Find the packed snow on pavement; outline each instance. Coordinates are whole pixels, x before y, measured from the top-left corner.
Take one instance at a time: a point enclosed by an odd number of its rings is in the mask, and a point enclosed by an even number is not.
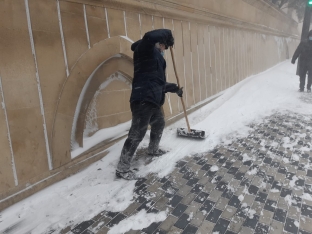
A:
[[[154,160],[149,165],[141,165],[138,172],[140,176],[145,176],[150,173],[154,173],[161,177],[168,175],[174,168],[176,162],[191,154],[206,152],[221,144],[228,144],[235,139],[248,136],[250,123],[261,123],[264,117],[272,115],[276,111],[285,112],[289,111],[307,115],[312,115],[311,103],[305,102],[310,94],[298,92],[299,80],[296,74],[296,66],[292,65],[288,60],[262,73],[245,79],[234,86],[224,91],[223,95],[188,116],[192,128],[206,131],[207,139],[198,141],[186,138],[178,138],[175,131],[179,127],[185,127],[185,120],[182,119],[165,129],[161,143],[162,148],[170,150],[170,152]],[[81,222],[92,218],[103,210],[117,212],[125,209],[133,202],[135,181],[116,180],[115,175],[116,167],[124,141],[122,140],[108,149],[107,156],[78,173],[43,190],[1,212],[0,217],[0,234],[10,227],[14,229],[13,233],[46,233],[49,229],[60,230],[69,225],[73,226]],[[152,222],[160,222],[166,218],[166,210],[155,214],[147,214],[142,211],[130,217],[111,229],[109,233],[123,233],[131,229],[148,227]],[[106,130],[101,130],[92,138],[86,139],[89,147],[105,139]],[[123,124],[108,131],[121,133],[126,131],[125,125]],[[147,146],[149,139],[148,132],[139,147]],[[86,149],[79,149],[81,153]]]

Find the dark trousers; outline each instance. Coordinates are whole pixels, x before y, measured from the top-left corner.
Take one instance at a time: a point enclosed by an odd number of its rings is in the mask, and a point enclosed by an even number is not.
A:
[[[127,138],[122,149],[120,159],[117,168],[118,171],[127,172],[130,168],[130,164],[132,160],[134,154],[138,146],[143,139],[146,133],[149,123],[151,126],[150,141],[149,145],[148,150],[153,152],[158,149],[160,140],[165,126],[165,122],[163,114],[160,108],[154,104],[149,102],[132,102],[130,105],[132,113],[132,124]]]
[[[304,90],[306,78],[307,71],[308,72],[308,76],[307,89],[311,89],[312,79],[312,66],[310,65],[304,65],[300,68],[302,69],[300,73],[300,89],[303,90]]]

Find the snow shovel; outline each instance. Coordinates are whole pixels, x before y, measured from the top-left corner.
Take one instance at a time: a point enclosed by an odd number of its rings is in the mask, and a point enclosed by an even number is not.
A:
[[[184,102],[183,98],[181,96],[181,100],[183,108],[184,114],[186,121],[187,125],[187,129],[185,128],[178,128],[177,131],[177,135],[180,136],[186,137],[197,138],[201,139],[205,138],[205,131],[191,129],[190,126],[188,119]],[[178,86],[180,89],[180,84],[178,76],[176,69],[175,61],[174,56],[173,49],[171,45],[170,50],[171,54],[173,63],[174,70],[177,81]]]

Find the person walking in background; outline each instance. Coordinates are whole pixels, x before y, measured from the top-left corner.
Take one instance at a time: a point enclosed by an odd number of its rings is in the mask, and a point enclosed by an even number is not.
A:
[[[312,29],[308,34],[308,40],[304,41],[301,42],[297,48],[292,58],[291,63],[294,64],[296,60],[299,56],[298,74],[300,78],[300,83],[299,87],[300,87],[299,91],[302,92],[304,91],[306,77],[307,71],[308,73],[307,92],[311,92],[312,76]]]
[[[150,140],[147,153],[151,156],[159,156],[166,153],[159,149],[159,143],[165,126],[165,122],[161,107],[165,101],[165,92],[177,93],[181,98],[183,93],[182,88],[178,88],[176,84],[166,82],[166,77],[165,72],[166,66],[166,62],[164,58],[164,51],[170,46],[174,46],[174,39],[170,30],[166,29],[158,29],[146,33],[142,39],[132,44],[131,49],[134,53],[133,57],[134,69],[134,75],[130,100],[130,106],[132,114],[132,124],[126,140],[122,149],[120,159],[116,171],[116,177],[129,180],[138,179],[134,172],[130,170],[130,164],[134,154],[139,144],[143,139],[146,133],[149,123],[151,126]]]

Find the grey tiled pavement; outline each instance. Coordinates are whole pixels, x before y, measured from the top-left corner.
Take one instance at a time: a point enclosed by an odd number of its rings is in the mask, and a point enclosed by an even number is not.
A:
[[[248,234],[257,233],[295,233],[305,234],[312,233],[312,201],[304,199],[303,194],[312,196],[312,153],[311,149],[312,125],[312,117],[291,113],[285,114],[277,113],[265,119],[262,124],[249,126],[253,129],[248,137],[235,140],[231,145],[220,145],[213,150],[207,153],[189,156],[178,162],[174,171],[165,178],[158,178],[151,174],[136,182],[135,199],[127,209],[119,213],[115,213],[104,211],[92,219],[84,222],[75,227],[68,228],[62,233],[82,233],[86,234],[99,233],[107,233],[109,229],[125,218],[130,216],[144,208],[149,212],[157,212],[169,209],[168,217],[162,222],[152,224],[143,230],[137,231],[132,230],[126,233],[199,233],[203,234],[216,232],[229,234],[236,233]],[[217,171],[211,170],[213,165],[219,166]]]

